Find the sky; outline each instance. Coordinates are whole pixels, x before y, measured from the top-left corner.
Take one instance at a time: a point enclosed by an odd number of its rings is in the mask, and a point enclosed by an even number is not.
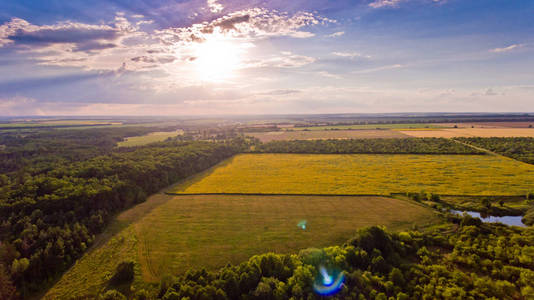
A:
[[[176,1],[148,0],[50,0],[44,1],[0,0],[0,116],[61,115],[227,115],[258,114],[371,113],[410,112],[534,112],[534,0],[303,0],[281,1],[182,0]]]

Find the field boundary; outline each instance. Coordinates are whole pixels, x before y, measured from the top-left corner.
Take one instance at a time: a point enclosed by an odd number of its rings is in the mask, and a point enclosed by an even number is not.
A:
[[[257,152],[252,151],[248,152],[243,152],[239,154],[295,154],[297,155],[302,154],[325,155],[355,155],[359,154],[374,155],[472,155],[476,156],[483,155],[493,155],[490,153],[486,153],[489,151],[485,151],[482,153],[459,153],[449,152],[451,153],[444,152],[438,153],[414,152],[410,153],[390,152],[348,152],[332,153],[310,152]]]
[[[190,193],[168,192],[164,192],[164,194],[172,196],[184,196],[207,195],[211,195],[215,196],[217,195],[240,196],[302,196],[325,197],[388,197],[392,197],[401,195],[405,196],[410,192],[404,193],[376,194],[314,194],[292,193]],[[510,197],[524,197],[526,196],[521,194],[517,195],[481,195],[459,194],[438,194],[439,196],[448,197],[474,197],[478,198],[480,197],[487,198]]]

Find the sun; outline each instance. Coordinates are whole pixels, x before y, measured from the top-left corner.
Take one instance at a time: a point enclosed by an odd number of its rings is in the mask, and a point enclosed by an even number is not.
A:
[[[221,81],[233,77],[241,62],[242,49],[238,45],[231,42],[232,41],[218,40],[215,39],[206,41],[197,45],[195,52],[196,59],[193,62],[198,78],[202,81]]]

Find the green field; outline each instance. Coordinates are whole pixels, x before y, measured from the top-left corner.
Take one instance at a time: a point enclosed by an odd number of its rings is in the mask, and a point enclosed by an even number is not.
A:
[[[419,192],[424,191],[447,195],[525,195],[529,191],[534,190],[534,166],[503,157],[490,155],[411,155],[387,154],[383,155],[365,154],[240,154],[203,173],[191,178],[171,191],[178,194],[221,193],[254,194],[305,194],[388,195],[392,193]]]
[[[118,143],[118,147],[129,147],[140,146],[145,145],[151,143],[163,141],[168,138],[175,137],[184,133],[181,129],[176,131],[168,132],[153,132],[146,135],[125,138],[125,140]]]
[[[424,226],[439,222],[437,215],[431,210],[414,202],[381,197],[305,196],[242,196],[220,195],[172,196],[155,195],[146,202],[123,213],[103,236],[116,234],[101,243],[76,263],[48,293],[45,299],[54,299],[94,293],[103,287],[116,265],[124,259],[132,259],[137,262],[136,276],[134,286],[143,286],[142,281],[157,282],[164,274],[180,274],[190,269],[215,269],[230,263],[237,264],[254,255],[270,251],[281,253],[296,253],[300,248],[319,247],[342,243],[354,235],[359,228],[380,224],[392,230],[410,229],[413,225]],[[303,220],[307,221],[306,231],[296,225]]]
[[[445,126],[441,125],[421,123],[417,123],[413,124],[365,124],[357,125],[359,124],[351,125],[333,125],[319,126],[299,127],[295,127],[285,129],[298,131],[305,130],[315,131],[328,130],[349,130],[372,129],[410,129],[441,128],[445,128]]]

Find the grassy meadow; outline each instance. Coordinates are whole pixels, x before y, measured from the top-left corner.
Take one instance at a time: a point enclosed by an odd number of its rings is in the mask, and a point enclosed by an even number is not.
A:
[[[109,237],[99,241],[96,246],[77,262],[48,293],[45,299],[54,299],[94,293],[103,288],[110,275],[118,263],[126,258],[136,261],[136,276],[133,285],[138,288],[143,286],[143,281],[156,283],[164,274],[181,274],[190,269],[216,269],[230,263],[237,264],[254,255],[271,251],[279,253],[291,253],[307,247],[320,247],[342,243],[354,235],[359,228],[372,225],[384,225],[391,230],[406,230],[414,225],[423,226],[438,223],[439,219],[433,211],[414,202],[381,197],[313,196],[242,196],[220,195],[169,196],[160,194],[151,197],[148,201],[122,213],[104,235]],[[296,225],[303,220],[307,220],[307,227],[304,231]]]
[[[490,155],[426,155],[386,154],[382,155],[366,154],[240,154],[205,172],[191,178],[174,188],[171,192],[179,194],[221,193],[254,194],[304,194],[387,195],[391,193],[418,192],[423,191],[449,195],[524,195],[529,191],[534,190],[534,166],[507,158]]]
[[[168,138],[175,137],[179,135],[183,134],[183,131],[179,130],[178,131],[166,132],[153,132],[146,135],[141,136],[129,137],[122,141],[118,143],[118,147],[129,147],[140,146],[156,142],[164,141]]]

